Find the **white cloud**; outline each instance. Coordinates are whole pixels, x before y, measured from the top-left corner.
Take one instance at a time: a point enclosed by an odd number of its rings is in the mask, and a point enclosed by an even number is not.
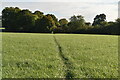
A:
[[[119,7],[118,10],[118,16],[120,19],[120,0],[118,6]]]
[[[106,3],[111,2],[118,2],[120,0],[0,0],[3,2],[108,2]]]

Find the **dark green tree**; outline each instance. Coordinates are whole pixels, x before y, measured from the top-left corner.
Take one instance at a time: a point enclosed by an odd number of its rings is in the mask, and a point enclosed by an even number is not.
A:
[[[114,30],[114,34],[120,34],[120,18],[118,18],[115,23],[115,25],[114,25],[112,30]]]
[[[15,7],[5,7],[7,8],[3,9],[2,14],[2,26],[5,27],[6,32],[7,31],[17,31],[18,30],[18,26],[17,28],[18,25],[17,22],[18,24],[18,13],[22,10],[17,7],[13,8]]]
[[[68,20],[64,18],[59,20],[60,26],[62,26],[68,24]]]
[[[74,32],[80,29],[84,29],[85,25],[85,21],[83,17],[83,16],[80,15],[76,16],[75,15],[70,18],[70,22],[68,24],[69,28],[68,26],[70,32]]]
[[[68,20],[64,18],[59,20],[60,26],[61,27],[63,32],[68,32]]]
[[[55,25],[53,18],[50,16],[43,16],[43,18],[41,19],[39,19],[36,21],[36,25],[35,32],[51,32],[51,30]]]
[[[55,15],[51,14],[47,14],[46,16],[51,16],[54,22],[55,22],[55,26],[59,26],[60,25],[58,21],[58,20]]]
[[[40,19],[44,16],[44,13],[39,11],[35,11],[33,14],[37,15]]]
[[[101,22],[102,23],[106,21],[106,15],[104,14],[99,14],[101,15],[97,15],[94,19],[94,21],[92,25],[94,26],[98,25],[101,26]]]
[[[18,21],[19,31],[29,32],[33,32],[33,30],[35,27],[35,22],[38,18],[38,16],[33,14],[32,13],[31,11],[27,10],[23,10],[19,12],[19,16],[17,17],[19,17]]]

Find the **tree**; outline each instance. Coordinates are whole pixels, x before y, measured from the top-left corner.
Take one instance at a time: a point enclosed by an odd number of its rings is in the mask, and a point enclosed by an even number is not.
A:
[[[17,31],[18,29],[17,25],[18,21],[18,13],[22,10],[17,7],[13,8],[15,7],[5,7],[7,8],[3,9],[2,14],[2,26],[5,27],[6,32],[7,31]]]
[[[39,11],[35,11],[33,14],[37,15],[40,19],[44,16],[44,13]]]
[[[35,27],[35,22],[38,18],[38,16],[33,14],[32,13],[31,11],[27,10],[23,10],[19,12],[19,16],[17,17],[19,17],[18,21],[19,31],[29,32],[33,32],[33,28]]]
[[[35,32],[51,32],[51,28],[54,27],[55,27],[55,25],[54,21],[51,16],[43,16],[43,18],[42,19],[38,19],[36,22],[36,25]]]
[[[36,16],[32,15],[24,15],[20,17],[19,22],[21,22],[17,25],[19,26],[19,31],[29,32],[33,32],[33,30],[35,26],[35,24]]]
[[[120,18],[118,18],[115,23],[114,28],[115,29],[113,29],[115,34],[120,34]]]
[[[90,26],[91,26],[91,23],[90,22],[86,22],[85,25]]]
[[[120,18],[118,18],[117,20],[116,18],[116,23],[120,24]]]
[[[23,11],[22,9],[19,15],[31,15],[33,13],[27,9],[23,9]]]
[[[67,20],[64,18],[59,20],[60,26],[62,26],[68,24],[68,20]]]
[[[70,32],[74,32],[80,29],[83,29],[85,26],[85,21],[83,17],[83,16],[80,15],[76,16],[75,15],[70,18],[70,22],[68,24],[69,28],[68,26]]]
[[[51,16],[54,22],[55,22],[55,26],[59,26],[60,25],[58,21],[58,20],[55,15],[51,14],[47,14],[46,16]]]
[[[0,16],[0,29],[2,26],[2,16]]]
[[[99,25],[103,22],[107,21],[106,20],[106,15],[104,14],[99,14],[101,15],[97,15],[94,19],[94,21],[92,25],[94,26]]]
[[[63,32],[68,32],[68,27],[67,23],[68,25],[68,20],[64,18],[59,20],[60,26],[61,27]]]
[[[40,11],[36,11],[33,13],[27,9],[24,9],[22,10],[17,7],[6,7],[6,8],[2,10],[2,18],[1,17],[0,15],[0,19],[2,19],[2,23],[2,27],[5,27],[5,30],[3,31],[11,31],[15,32],[15,31],[19,32],[17,31],[28,32],[66,32],[85,33],[89,33],[106,34],[120,34],[119,28],[120,22],[120,18],[119,18],[114,22],[107,22],[106,19],[106,15],[104,14],[96,15],[96,18],[95,16],[94,21],[92,25],[91,24],[90,22],[85,22],[84,17],[81,15],[74,16],[76,15],[71,16],[69,23],[68,20],[64,18],[59,20],[59,22],[56,16],[52,14],[50,14],[44,15],[44,13]]]

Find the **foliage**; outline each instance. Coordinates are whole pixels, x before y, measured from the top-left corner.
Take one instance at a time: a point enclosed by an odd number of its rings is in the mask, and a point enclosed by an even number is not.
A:
[[[98,25],[100,25],[100,23],[106,21],[106,15],[104,14],[99,14],[101,15],[97,15],[94,19],[93,26]]]
[[[80,15],[76,16],[75,15],[70,18],[70,22],[68,24],[70,33],[71,32],[75,32],[76,30],[84,28],[85,24],[85,20],[84,20],[83,16]]]
[[[8,8],[7,6],[2,12],[2,26],[5,27],[6,30],[9,31],[13,31],[17,30],[18,16],[18,14],[21,10],[17,7],[13,8],[13,7]]]
[[[35,21],[39,18],[38,17],[37,15],[33,15],[32,12],[31,12],[28,10],[21,10],[23,11],[19,12],[19,17],[18,22],[20,22],[16,25],[19,25],[16,27],[19,27],[19,31],[28,32],[32,32],[33,29],[35,25]]]
[[[35,31],[38,32],[50,32],[50,28],[55,26],[55,22],[54,22],[52,17],[50,16],[43,16],[43,18],[42,19],[38,19],[36,22],[36,26]]]
[[[35,11],[33,14],[37,15],[40,19],[42,18],[44,13],[39,11]]]
[[[67,20],[64,18],[59,20],[60,26],[62,26],[68,24],[68,20]]]
[[[55,15],[51,14],[47,14],[46,16],[51,16],[53,20],[54,21],[56,26],[59,26],[60,25],[58,21],[58,20]]]
[[[59,20],[60,26],[61,27],[63,32],[68,32],[68,20],[64,18]]]
[[[51,14],[44,15],[44,13],[38,10],[32,13],[30,10],[26,9],[24,9],[22,10],[17,7],[6,7],[2,12],[2,27],[6,28],[2,31],[17,32],[36,32],[41,33],[39,32],[46,33],[46,32],[49,33],[53,32],[58,33],[83,33],[92,34],[90,33],[99,34],[118,34],[120,33],[119,29],[120,21],[119,17],[115,22],[107,22],[105,14],[96,15],[92,24],[92,26],[90,22],[86,22],[83,16],[81,15],[74,16],[76,15],[71,16],[70,21],[69,21],[66,19],[65,18],[61,19],[58,21],[58,19],[55,15]]]

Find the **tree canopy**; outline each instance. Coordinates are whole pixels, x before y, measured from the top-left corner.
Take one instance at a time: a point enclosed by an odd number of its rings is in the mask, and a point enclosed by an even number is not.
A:
[[[23,10],[17,7],[7,7],[2,10],[2,27],[6,28],[5,29],[4,31],[19,32],[38,32],[49,33],[53,32],[58,33],[83,33],[92,34],[90,33],[99,34],[119,34],[119,32],[120,18],[116,19],[116,21],[112,22],[107,22],[105,14],[100,14],[95,16],[93,23],[87,22],[85,20],[83,16],[81,15],[74,15],[69,18],[69,22],[66,18],[59,19],[53,14],[48,14],[44,15],[44,12],[40,11],[36,10],[38,11],[33,12],[27,9],[23,9]]]

